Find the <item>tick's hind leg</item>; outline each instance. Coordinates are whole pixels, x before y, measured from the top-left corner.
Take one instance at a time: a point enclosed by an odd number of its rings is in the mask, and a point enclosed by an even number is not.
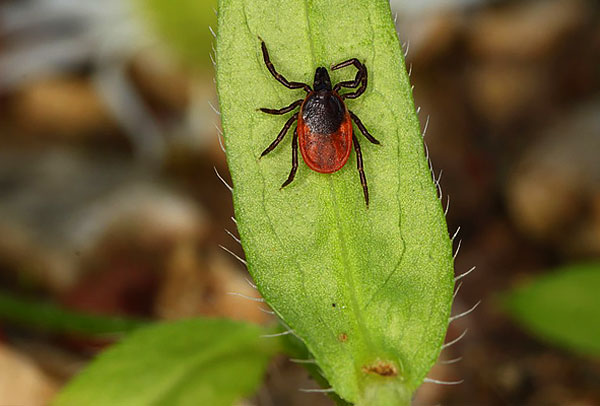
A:
[[[349,111],[349,113],[353,121],[354,121],[361,132],[371,143],[379,145],[381,143],[376,139],[374,138],[368,131],[364,125],[356,115],[351,111]]]
[[[292,182],[295,176],[298,166],[298,140],[297,127],[294,131],[292,145],[292,168],[288,177],[286,181],[282,184],[281,188],[283,188]]]
[[[357,167],[361,183],[366,204],[368,209],[369,203],[369,195],[366,177],[364,171],[362,156],[360,145],[355,135],[353,133],[353,142],[357,158]]]
[[[260,157],[262,158],[264,156],[270,152],[282,141],[292,124],[296,121],[298,117],[298,113],[296,113],[291,117],[287,121],[275,140],[263,151]]]
[[[307,84],[299,82],[290,82],[282,75],[276,71],[271,61],[267,50],[266,45],[261,38],[261,46],[263,57],[264,62],[267,67],[269,71],[279,82],[285,86],[290,89],[296,89],[303,88],[307,93],[312,91],[311,87]]]
[[[282,115],[289,112],[293,110],[297,107],[301,105],[304,100],[305,99],[300,99],[285,107],[280,109],[276,109],[260,108],[259,110],[265,113],[269,114],[278,115]]]

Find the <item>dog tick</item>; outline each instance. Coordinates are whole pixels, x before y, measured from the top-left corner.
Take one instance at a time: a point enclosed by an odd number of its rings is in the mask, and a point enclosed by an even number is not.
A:
[[[368,131],[357,116],[346,107],[344,100],[356,98],[363,94],[367,87],[367,69],[356,57],[334,65],[330,69],[335,70],[352,65],[358,70],[353,81],[341,81],[332,87],[329,73],[325,67],[318,67],[315,73],[313,87],[305,83],[289,81],[276,71],[270,59],[265,43],[261,40],[261,45],[264,62],[267,68],[277,81],[290,89],[303,89],[307,93],[306,97],[295,101],[288,106],[278,109],[260,108],[263,113],[282,115],[288,113],[299,107],[299,111],[295,113],[288,119],[275,140],[262,152],[261,158],[272,151],[283,139],[296,120],[298,125],[294,131],[292,143],[292,168],[286,181],[282,184],[282,188],[291,183],[295,176],[298,166],[298,143],[304,161],[310,169],[320,173],[332,173],[341,169],[347,162],[353,145],[357,155],[357,167],[367,208],[369,203],[369,195],[360,145],[356,136],[353,132],[352,120],[364,136],[373,144],[381,144]],[[356,89],[351,92],[340,94],[342,88]]]

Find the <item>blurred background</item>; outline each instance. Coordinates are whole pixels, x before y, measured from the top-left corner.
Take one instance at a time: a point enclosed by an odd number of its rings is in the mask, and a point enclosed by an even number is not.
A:
[[[218,247],[222,245],[242,257],[241,248],[226,230],[235,234],[231,196],[215,172],[229,180],[225,158],[219,143],[219,121],[211,55],[216,2],[205,0],[0,0],[0,404],[43,405],[95,355],[133,323],[205,315],[268,323],[271,319],[253,303],[226,293],[234,291],[254,296],[243,265]],[[456,274],[478,266],[466,279],[453,307],[458,313],[483,300],[476,312],[453,323],[447,337],[456,337],[467,327],[470,334],[444,353],[445,360],[461,356],[463,361],[435,367],[430,376],[443,380],[466,380],[458,386],[423,385],[414,402],[418,405],[600,405],[600,358],[557,346],[524,331],[498,304],[496,297],[557,267],[600,258],[600,6],[593,0],[485,1],[428,1],[392,0],[399,36],[407,51],[407,59],[422,124],[428,123],[425,138],[436,173],[443,169],[441,183],[444,205],[450,195],[448,226],[451,235],[460,227],[461,248],[456,260]],[[324,395],[297,392],[297,388],[311,386],[306,371],[282,357],[271,364],[264,388],[244,405],[331,405]]]

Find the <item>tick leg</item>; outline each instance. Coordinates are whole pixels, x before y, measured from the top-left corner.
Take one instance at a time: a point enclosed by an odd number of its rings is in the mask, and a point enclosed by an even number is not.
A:
[[[282,75],[276,71],[270,59],[266,46],[265,42],[261,40],[261,46],[264,62],[267,67],[269,71],[279,82],[285,86],[290,89],[295,89],[302,88],[308,93],[312,91],[311,87],[307,84],[299,82],[290,82]]]
[[[366,89],[367,85],[367,76],[366,69],[365,67],[364,75],[361,82],[360,87],[354,92],[339,95],[344,99],[353,99],[357,98],[363,94]]]
[[[263,151],[260,157],[262,158],[264,156],[270,152],[282,141],[292,124],[296,121],[298,117],[298,113],[296,113],[291,117],[287,121],[275,140]]]
[[[332,66],[331,70],[336,70],[347,66],[354,65],[358,70],[354,80],[352,81],[346,81],[340,82],[335,85],[333,90],[337,92],[343,87],[350,88],[355,88],[360,87],[354,92],[341,95],[342,98],[347,99],[345,98],[353,99],[358,97],[363,94],[366,89],[368,81],[368,76],[366,67],[357,58],[353,58],[348,60]]]
[[[368,208],[369,204],[369,196],[367,183],[366,178],[364,171],[362,156],[360,145],[357,140],[356,135],[353,134],[353,142],[357,157],[357,167],[362,187],[367,208]]]
[[[286,181],[282,184],[281,188],[283,188],[292,182],[295,176],[298,166],[298,142],[297,127],[294,131],[292,146],[292,168],[288,177]]]
[[[380,145],[380,142],[371,135],[368,131],[364,125],[356,115],[351,111],[349,111],[349,113],[353,121],[354,121],[361,132],[371,143],[375,144]]]
[[[337,64],[332,66],[331,69],[334,70],[340,69],[347,66],[354,65],[358,70],[354,80],[352,81],[346,81],[340,82],[334,86],[334,90],[339,91],[341,87],[355,88],[358,87],[366,70],[363,64],[356,58],[353,58],[346,61]]]
[[[356,58],[351,58],[351,59],[341,62],[332,66],[331,69],[334,70],[340,69],[347,66],[354,65],[359,71],[359,72],[364,70],[364,65]]]
[[[280,109],[276,109],[260,108],[259,110],[267,114],[280,115],[287,113],[293,110],[297,107],[301,105],[304,100],[305,99],[300,99],[285,107]]]

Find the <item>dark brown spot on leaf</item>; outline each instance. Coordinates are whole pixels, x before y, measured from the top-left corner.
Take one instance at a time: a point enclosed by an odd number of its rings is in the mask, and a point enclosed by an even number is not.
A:
[[[395,365],[388,361],[382,361],[380,360],[375,363],[370,365],[366,365],[362,367],[362,372],[369,374],[375,374],[386,377],[390,377],[397,376],[398,372]]]
[[[341,342],[343,342],[347,341],[348,337],[346,333],[340,333],[338,336],[338,340]]]

